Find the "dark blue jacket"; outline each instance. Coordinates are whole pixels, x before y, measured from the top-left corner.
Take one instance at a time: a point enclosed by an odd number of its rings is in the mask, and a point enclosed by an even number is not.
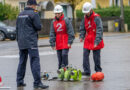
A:
[[[20,13],[17,19],[16,26],[17,36],[17,40],[19,48],[20,49],[36,48],[37,48],[38,44],[37,45],[38,41],[38,31],[42,30],[41,29],[41,25],[40,18],[38,14],[39,13],[34,10],[34,9],[27,7],[26,7],[23,12]]]

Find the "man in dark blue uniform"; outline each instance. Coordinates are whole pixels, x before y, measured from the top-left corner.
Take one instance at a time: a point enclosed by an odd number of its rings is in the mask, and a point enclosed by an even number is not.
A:
[[[41,25],[40,18],[38,14],[35,9],[36,9],[37,4],[36,0],[28,0],[27,3],[28,6],[24,9],[24,11],[20,13],[17,19],[16,25],[17,35],[17,40],[20,53],[19,51],[20,58],[18,59],[20,59],[17,72],[17,87],[26,86],[25,82],[24,84],[24,78],[26,69],[26,65],[28,56],[29,53],[30,60],[31,70],[33,75],[34,81],[34,88],[38,88],[45,89],[49,87],[50,86],[43,85],[41,81],[40,74],[40,63],[39,63],[40,61],[38,47],[38,31],[42,30],[41,29]]]

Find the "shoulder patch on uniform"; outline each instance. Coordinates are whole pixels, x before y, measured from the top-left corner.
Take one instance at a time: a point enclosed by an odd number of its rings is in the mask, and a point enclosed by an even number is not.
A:
[[[34,12],[38,12],[38,10],[34,10]]]
[[[17,17],[22,18],[26,18],[30,15],[20,15]]]

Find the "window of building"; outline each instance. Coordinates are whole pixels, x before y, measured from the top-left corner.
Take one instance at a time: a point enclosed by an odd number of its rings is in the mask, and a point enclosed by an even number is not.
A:
[[[114,3],[115,6],[120,6],[120,0],[116,0],[114,1],[115,5]]]
[[[115,0],[115,5],[118,6],[118,0]]]
[[[120,0],[110,0],[110,6],[120,6]]]
[[[26,2],[19,2],[20,13],[21,12],[22,12],[26,6],[27,5]]]

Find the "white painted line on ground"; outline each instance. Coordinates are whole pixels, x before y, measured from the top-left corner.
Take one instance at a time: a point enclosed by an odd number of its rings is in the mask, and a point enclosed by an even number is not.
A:
[[[41,57],[42,56],[52,55],[56,54],[56,51],[48,51],[44,52],[41,52],[39,53]],[[0,56],[0,58],[19,58],[19,55],[2,55],[4,56]]]
[[[0,89],[10,89],[12,87],[0,87]]]

